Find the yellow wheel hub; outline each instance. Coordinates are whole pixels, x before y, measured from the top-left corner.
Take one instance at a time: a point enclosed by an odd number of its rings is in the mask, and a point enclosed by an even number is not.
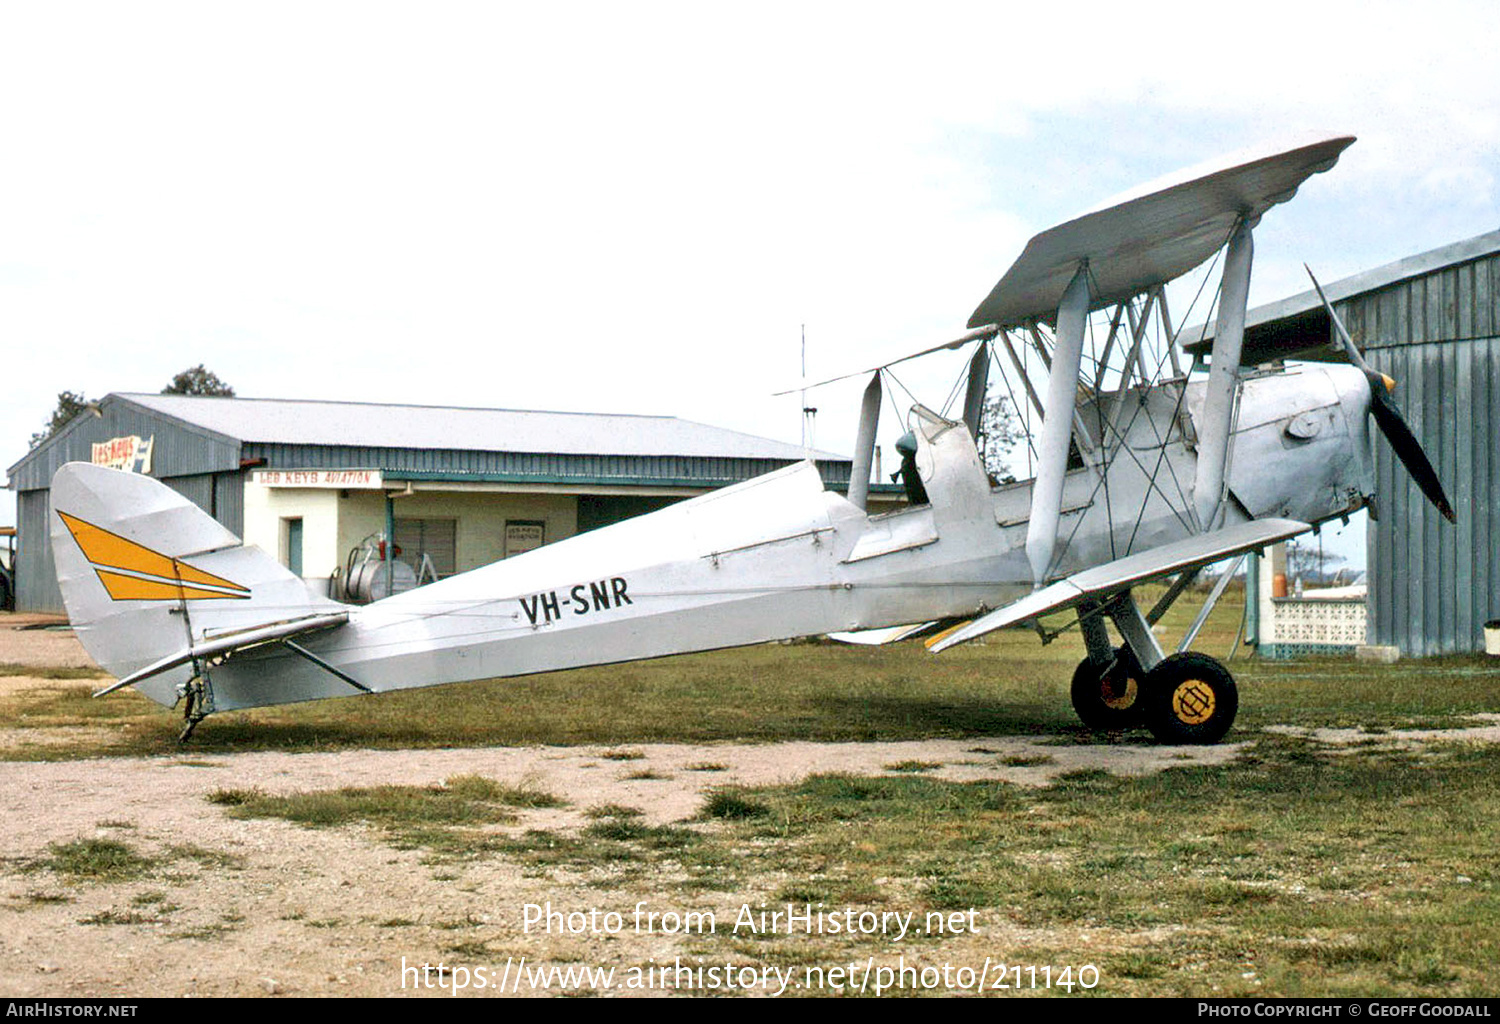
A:
[[[1125,710],[1135,706],[1138,694],[1138,686],[1136,680],[1129,678],[1122,680],[1105,679],[1102,689],[1102,701],[1108,707],[1114,710]]]
[[[1172,694],[1172,710],[1182,722],[1191,725],[1203,724],[1213,716],[1216,706],[1215,694],[1211,686],[1200,680],[1190,679],[1178,685]]]

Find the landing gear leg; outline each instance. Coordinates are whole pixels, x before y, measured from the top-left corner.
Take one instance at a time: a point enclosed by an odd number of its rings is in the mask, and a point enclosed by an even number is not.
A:
[[[1115,650],[1110,661],[1101,663],[1086,657],[1074,672],[1071,688],[1072,704],[1081,721],[1090,728],[1101,731],[1122,731],[1141,724],[1141,682],[1143,674],[1127,646],[1121,646]]]
[[[1141,700],[1141,683],[1145,674],[1127,644],[1116,648],[1112,644],[1099,609],[1081,609],[1080,621],[1089,654],[1075,670],[1070,691],[1072,704],[1081,721],[1089,728],[1102,731],[1122,731],[1140,724]]]
[[[1210,744],[1218,742],[1232,726],[1238,707],[1237,687],[1229,671],[1216,658],[1184,650],[1165,657],[1147,619],[1128,590],[1101,606],[1080,608],[1080,623],[1089,654],[1075,672],[1071,692],[1074,708],[1084,723],[1094,729],[1119,730],[1143,723],[1159,742],[1169,744]],[[1103,618],[1111,619],[1125,644],[1113,648]]]
[[[1142,615],[1128,591],[1113,601],[1107,611],[1144,670],[1139,701],[1141,720],[1159,742],[1169,744],[1210,744],[1218,742],[1231,728],[1238,709],[1237,688],[1229,671],[1218,660],[1203,654],[1182,650],[1164,658],[1146,617]]]
[[[184,701],[184,726],[179,736],[179,743],[186,743],[199,723],[215,711],[211,682],[207,666],[199,666],[199,674],[182,686],[179,697]]]

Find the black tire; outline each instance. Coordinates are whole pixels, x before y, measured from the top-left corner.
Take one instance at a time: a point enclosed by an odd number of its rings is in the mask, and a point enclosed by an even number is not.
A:
[[[1166,744],[1212,744],[1218,742],[1232,726],[1238,707],[1237,686],[1227,668],[1213,657],[1194,652],[1180,652],[1167,657],[1146,675],[1141,704],[1145,724],[1159,742]]]
[[[1102,731],[1121,731],[1141,724],[1143,691],[1139,664],[1126,646],[1116,649],[1113,663],[1105,666],[1085,657],[1074,673],[1071,688],[1072,704],[1081,721],[1089,728]]]

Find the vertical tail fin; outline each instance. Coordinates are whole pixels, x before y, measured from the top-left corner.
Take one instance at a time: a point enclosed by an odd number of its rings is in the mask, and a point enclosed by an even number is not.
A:
[[[256,547],[245,547],[237,537],[186,498],[149,477],[81,463],[69,463],[53,477],[51,537],[54,562],[64,603],[79,639],[99,665],[119,679],[221,633],[255,628],[345,607],[309,593],[303,581]],[[168,706],[176,701],[178,685],[194,675],[190,662],[154,676],[137,687],[150,698]]]

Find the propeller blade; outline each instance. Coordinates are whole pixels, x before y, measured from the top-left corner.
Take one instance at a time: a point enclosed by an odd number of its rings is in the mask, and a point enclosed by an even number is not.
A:
[[[1358,351],[1346,329],[1337,315],[1315,276],[1308,265],[1304,262],[1304,268],[1307,272],[1319,297],[1335,327],[1347,356],[1353,365],[1365,372],[1367,378],[1373,372]]]
[[[1430,502],[1451,523],[1456,523],[1456,515],[1429,460],[1388,391],[1388,379],[1371,368],[1359,352],[1310,268],[1303,264],[1334,326],[1351,363],[1365,374],[1371,397],[1371,411],[1382,433],[1391,445],[1397,457]]]
[[[1437,475],[1420,444],[1411,431],[1393,400],[1372,380],[1371,385],[1372,411],[1377,423],[1399,459],[1427,498],[1450,523],[1456,523],[1456,516]]]

